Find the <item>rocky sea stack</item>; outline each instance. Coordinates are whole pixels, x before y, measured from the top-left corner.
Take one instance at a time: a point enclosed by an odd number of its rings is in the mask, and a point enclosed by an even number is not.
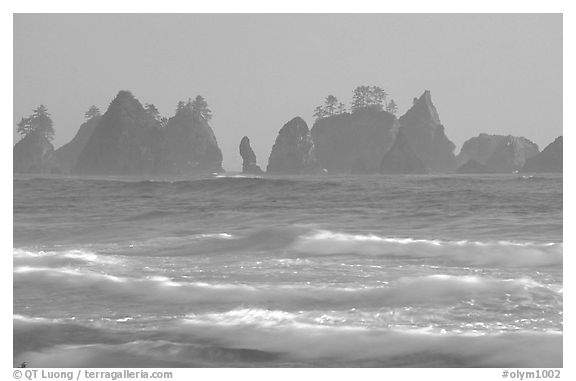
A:
[[[527,159],[522,171],[523,172],[534,172],[563,173],[563,137],[561,136],[547,146],[546,146],[543,151],[538,154]]]
[[[400,131],[397,135],[396,139],[393,145],[383,157],[380,168],[380,172],[386,174],[425,174],[429,172],[429,170],[418,156],[414,153],[402,131]]]
[[[93,132],[100,122],[102,118],[101,116],[95,116],[81,125],[78,131],[72,140],[55,151],[55,157],[57,165],[63,173],[71,173],[77,165],[77,161],[85,147]]]
[[[44,132],[38,130],[30,132],[13,147],[13,173],[54,173],[59,171],[54,161],[54,147]]]
[[[415,99],[413,106],[399,119],[400,127],[405,137],[413,152],[429,167],[431,172],[453,172],[456,168],[456,159],[454,154],[455,146],[447,137],[437,111],[432,102],[430,90],[426,90],[418,99]]]
[[[256,156],[250,144],[250,140],[246,135],[241,140],[239,147],[239,152],[243,160],[242,169],[242,173],[249,174],[262,174],[264,173],[261,168],[257,165],[257,161]]]
[[[168,120],[164,129],[159,119],[145,109],[139,101],[128,91],[120,91],[112,102],[104,115],[92,119],[83,125],[73,141],[61,148],[62,152],[58,155],[59,161],[73,168],[77,174],[122,175],[188,175],[197,173],[222,172],[222,155],[212,129],[203,117],[193,111],[191,102],[181,105],[174,116]],[[79,156],[76,165],[72,166],[75,154]]]
[[[186,175],[201,172],[222,172],[222,153],[219,147],[214,133],[208,122],[199,115],[194,112],[190,103],[177,111],[174,117],[170,118],[165,129],[164,161],[172,173],[180,175]]]
[[[300,117],[295,117],[281,128],[273,146],[269,159],[267,169],[267,173],[276,174],[306,174],[318,172],[320,168],[315,155],[315,148],[311,133],[305,121]]]
[[[88,141],[78,160],[76,171],[80,174],[141,175],[158,173],[161,168],[163,134],[159,122],[147,113],[139,101],[128,91],[120,91],[112,102]]]
[[[457,173],[462,174],[474,174],[491,173],[491,170],[486,166],[480,163],[473,159],[470,159],[464,164],[458,167],[457,172]]]
[[[399,127],[398,121],[394,115],[388,112],[379,110],[373,107],[367,107],[351,113],[345,113],[324,118],[317,120],[311,130],[315,146],[315,150],[319,165],[330,173],[348,173],[352,172],[369,173],[375,173],[379,171],[384,154],[392,145]]]
[[[483,133],[476,137],[470,139],[465,142],[457,158],[460,168],[457,172],[476,173],[511,173],[521,169],[529,158],[536,156],[539,152],[538,145],[523,137],[497,135],[489,135]],[[461,168],[471,159],[482,166],[474,165],[469,165],[465,168]],[[474,172],[474,167],[479,170]]]

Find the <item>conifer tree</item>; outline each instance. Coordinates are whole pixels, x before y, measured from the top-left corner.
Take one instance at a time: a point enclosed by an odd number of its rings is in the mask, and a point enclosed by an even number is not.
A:
[[[102,115],[98,107],[94,105],[93,105],[88,109],[90,110],[86,111],[84,115],[86,119],[90,120],[91,119]]]
[[[189,104],[191,105],[193,113],[203,118],[203,119],[208,122],[212,119],[212,111],[209,109],[207,101],[200,95],[198,95],[191,103],[189,99]]]
[[[386,111],[394,115],[396,115],[398,108],[396,102],[392,98],[386,107]]]
[[[29,133],[37,131],[43,134],[47,139],[52,140],[54,137],[55,132],[53,127],[53,123],[48,112],[47,106],[41,105],[37,107],[32,115],[26,118],[22,118],[20,122],[17,125],[17,132],[21,134],[24,137],[28,135]]]

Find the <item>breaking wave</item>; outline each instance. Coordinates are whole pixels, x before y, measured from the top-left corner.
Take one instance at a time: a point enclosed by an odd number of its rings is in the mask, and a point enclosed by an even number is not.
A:
[[[561,366],[562,334],[558,331],[540,332],[518,331],[511,333],[478,334],[441,332],[425,329],[376,329],[368,327],[348,326],[331,326],[298,322],[296,315],[280,311],[242,309],[225,312],[191,316],[183,321],[183,326],[196,336],[215,339],[222,345],[233,348],[247,348],[269,352],[282,353],[293,359],[301,360],[312,359],[341,359],[345,361],[379,360],[371,364],[381,366],[402,366],[402,361],[411,361],[419,357],[426,366],[444,366],[448,364],[466,366],[503,366],[508,363],[517,366]]]
[[[562,331],[527,331],[480,333],[447,332],[430,328],[415,329],[401,328],[380,328],[346,325],[327,325],[302,320],[299,315],[280,310],[248,309],[235,309],[224,312],[192,315],[159,328],[155,333],[135,332],[130,337],[124,332],[105,331],[74,324],[53,323],[41,330],[28,327],[24,330],[15,328],[15,343],[31,337],[38,337],[45,340],[39,348],[38,343],[26,344],[15,351],[15,361],[27,361],[35,367],[122,367],[141,366],[160,367],[237,366],[334,366],[399,367],[403,366],[498,367],[562,367]]]
[[[36,251],[17,248],[13,250],[13,255],[15,264],[32,264],[36,266],[59,266],[74,265],[91,264],[116,265],[122,261],[119,257],[107,255],[100,255],[90,251],[78,249],[58,251]]]
[[[391,238],[374,235],[358,235],[332,232],[323,230],[315,232],[300,238],[292,247],[296,251],[304,254],[315,255],[356,254],[375,256],[402,257],[445,259],[457,264],[486,266],[484,265],[494,265],[510,267],[524,267],[557,266],[563,264],[563,243],[542,243],[499,241],[493,242],[463,241],[448,241],[405,238]]]
[[[368,306],[390,306],[424,304],[448,304],[472,298],[477,299],[494,299],[512,295],[516,297],[549,299],[554,302],[563,296],[556,286],[546,286],[528,278],[520,279],[495,279],[476,276],[431,275],[425,276],[401,278],[383,286],[371,287],[364,286],[352,287],[340,287],[329,284],[323,286],[301,285],[239,284],[192,282],[185,282],[162,276],[152,276],[144,278],[128,278],[79,269],[20,266],[14,269],[15,281],[25,281],[30,286],[60,288],[64,286],[79,291],[83,289],[91,294],[107,298],[113,296],[135,296],[142,300],[149,300],[160,304],[187,303],[197,303],[221,305],[280,305],[296,308],[317,308],[321,306],[333,308],[348,308]]]
[[[302,257],[311,256],[358,255],[371,257],[420,259],[439,264],[447,264],[463,266],[489,266],[514,268],[551,266],[560,267],[563,263],[563,244],[554,242],[474,241],[469,240],[451,241],[432,239],[427,239],[388,237],[371,234],[353,234],[322,230],[313,230],[307,225],[278,228],[264,228],[245,235],[225,233],[202,233],[177,236],[163,236],[120,243],[94,245],[93,250],[75,249],[59,251],[34,251],[20,248],[14,249],[14,257],[17,264],[26,262],[34,265],[59,266],[78,263],[109,264],[116,264],[122,261],[122,256],[156,256],[160,257],[202,255],[228,255],[232,253],[241,252],[288,257],[295,255]]]

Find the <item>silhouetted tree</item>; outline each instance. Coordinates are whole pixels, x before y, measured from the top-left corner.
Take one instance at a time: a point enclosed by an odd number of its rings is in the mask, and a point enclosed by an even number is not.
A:
[[[395,99],[391,99],[386,108],[386,111],[394,115],[396,115],[398,108],[396,102],[393,100]]]
[[[377,86],[357,86],[354,91],[353,98],[351,106],[351,111],[355,112],[360,109],[370,107],[374,107],[381,111],[386,103],[386,99],[388,94],[381,88]]]
[[[16,125],[18,126],[17,131],[19,133],[24,137],[32,132],[37,131],[43,134],[47,139],[52,140],[54,137],[55,132],[53,127],[53,123],[48,112],[48,110],[45,105],[41,105],[35,109],[33,114],[27,118],[22,118],[20,122]]]
[[[180,111],[186,107],[186,103],[184,101],[180,101],[177,103],[177,107],[176,112]]]
[[[333,95],[328,95],[325,99],[323,106],[319,106],[315,108],[313,115],[317,120],[335,115],[338,115],[346,112],[346,107],[343,103],[339,102],[337,98]]]
[[[386,98],[388,94],[381,88],[377,86],[374,86],[369,89],[368,94],[368,106],[375,106],[379,108],[380,110],[382,109],[384,104],[386,104]]]
[[[98,107],[94,105],[92,105],[89,109],[89,110],[85,112],[85,115],[84,115],[86,119],[91,119],[95,117],[101,116],[101,113]]]
[[[17,132],[24,137],[30,133],[32,130],[33,132],[33,127],[31,123],[31,117],[26,118],[22,117],[20,122],[17,125]]]
[[[318,120],[324,118],[328,116],[323,106],[317,106],[314,110],[313,116],[317,119],[314,120]]]
[[[212,113],[210,109],[208,108],[208,104],[204,98],[200,95],[198,95],[191,103],[189,99],[189,104],[191,104],[192,110],[195,115],[198,115],[208,122],[212,119]]]
[[[336,97],[332,95],[328,95],[325,100],[325,103],[324,108],[328,116],[336,115],[335,114],[337,109],[338,101]]]
[[[351,110],[353,113],[360,109],[367,107],[369,98],[370,90],[369,86],[359,86],[354,89],[353,97],[351,105]]]
[[[145,108],[146,112],[155,119],[158,120],[160,120],[160,114],[157,108],[154,104],[147,103],[144,108]]]

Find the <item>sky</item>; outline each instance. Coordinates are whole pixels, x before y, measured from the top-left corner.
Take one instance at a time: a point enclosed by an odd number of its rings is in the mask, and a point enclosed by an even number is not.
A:
[[[265,168],[274,141],[280,128],[293,117],[300,116],[312,127],[314,109],[330,93],[349,105],[355,86],[372,85],[383,87],[399,106],[399,117],[409,108],[413,99],[429,89],[448,137],[457,145],[456,154],[464,141],[483,132],[527,137],[543,148],[562,133],[562,14],[15,14],[14,19],[14,106],[13,115],[14,125],[40,104],[46,104],[51,114],[56,132],[54,143],[56,148],[71,140],[84,120],[84,112],[93,104],[104,112],[119,90],[129,90],[143,103],[154,103],[164,116],[173,117],[177,102],[200,94],[206,98],[214,115],[211,124],[223,152],[225,169],[235,171],[242,169],[238,148],[242,136],[249,136],[261,167]]]

